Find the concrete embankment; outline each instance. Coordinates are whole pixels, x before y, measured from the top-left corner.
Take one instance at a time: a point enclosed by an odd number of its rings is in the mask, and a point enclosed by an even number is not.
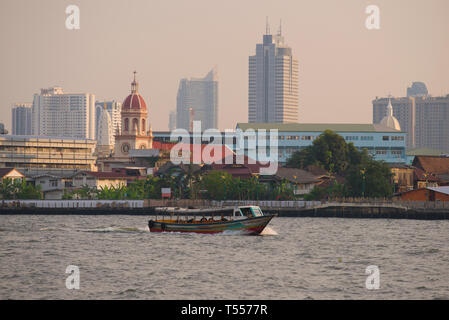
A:
[[[330,207],[300,209],[284,208],[274,209],[276,208],[266,208],[263,212],[270,213],[277,213],[279,217],[325,217],[348,218],[371,218],[394,219],[407,219],[430,220],[445,220],[449,219],[449,210],[445,209],[414,209],[390,207],[364,207],[352,206],[348,207],[344,206],[328,206]]]
[[[444,220],[449,219],[449,208],[442,208],[432,207],[424,208],[411,205],[397,204],[381,204],[381,205],[362,203],[316,203],[310,206],[296,207],[281,207],[265,206],[261,205],[263,212],[272,214],[275,213],[280,217],[324,217],[347,218],[367,218],[400,219],[439,220]],[[103,206],[91,207],[47,207],[47,208],[27,206],[6,206],[0,207],[0,215],[5,215],[9,214],[16,215],[129,215],[152,216],[165,216],[169,215],[180,216],[228,216],[232,214],[233,207],[228,205],[225,207],[208,205],[190,206],[190,209],[179,209],[179,207],[143,206],[135,207],[107,207]]]

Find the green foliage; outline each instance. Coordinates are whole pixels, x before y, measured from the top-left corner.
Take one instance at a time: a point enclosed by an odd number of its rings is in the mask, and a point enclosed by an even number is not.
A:
[[[379,198],[390,197],[393,192],[393,186],[391,183],[392,174],[390,168],[385,163],[380,161],[369,160],[356,166],[351,167],[348,171],[347,177],[348,184],[350,189],[349,192],[352,197],[366,197]]]
[[[346,143],[343,137],[331,131],[327,130],[314,140],[312,145],[294,153],[287,162],[287,167],[304,168],[310,165],[314,165],[322,168],[329,172],[331,178],[336,174],[346,179],[348,185],[341,185],[334,183],[327,187],[323,188],[316,187],[306,198],[310,200],[316,200],[335,197],[391,197],[393,190],[391,183],[391,172],[388,166],[382,161],[375,161],[368,153],[366,149],[360,151],[351,143]]]
[[[20,179],[13,180],[9,178],[7,178],[0,181],[0,193],[3,199],[42,199],[42,194],[40,186],[35,187],[34,185],[28,183],[24,180]]]

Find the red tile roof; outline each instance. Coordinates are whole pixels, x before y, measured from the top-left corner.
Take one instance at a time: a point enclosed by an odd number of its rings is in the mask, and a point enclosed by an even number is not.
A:
[[[413,166],[421,168],[423,170],[428,173],[436,174],[440,174],[449,173],[449,157],[439,156],[416,156],[413,162]]]

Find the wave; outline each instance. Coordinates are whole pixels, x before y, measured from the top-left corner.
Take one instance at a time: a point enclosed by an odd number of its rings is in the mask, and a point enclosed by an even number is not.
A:
[[[260,234],[262,236],[269,236],[278,235],[278,233],[273,229],[267,226],[267,227],[264,228]]]

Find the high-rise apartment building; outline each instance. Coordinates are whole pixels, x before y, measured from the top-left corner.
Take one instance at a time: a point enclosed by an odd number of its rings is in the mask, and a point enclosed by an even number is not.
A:
[[[64,137],[71,137],[89,139],[95,139],[95,95],[87,93],[64,93],[61,87],[54,87],[47,89],[41,89],[41,93],[34,95],[32,110],[32,131],[33,135],[41,136]]]
[[[422,95],[427,91],[426,87],[421,85],[410,91],[408,90],[409,97],[391,98],[391,102],[393,109],[393,114],[400,124],[401,130],[407,133],[407,148],[411,149],[416,148],[426,148],[449,152],[449,95],[442,97],[432,97],[428,95]],[[376,98],[373,102],[373,123],[380,123],[386,112],[388,103],[390,98]]]
[[[173,131],[176,127],[176,112],[174,111],[170,111],[169,116],[169,122],[168,127],[169,125],[169,131]]]
[[[248,119],[250,123],[268,123],[272,122],[279,123],[298,122],[298,61],[292,56],[292,49],[285,44],[280,27],[277,35],[270,34],[268,23],[266,33],[263,37],[263,43],[256,45],[256,54],[249,57],[249,81],[248,104]]]
[[[201,126],[202,130],[213,128],[218,128],[218,78],[216,69],[214,68],[203,78],[181,79],[178,90],[177,99],[176,122],[176,127],[190,130],[192,121],[201,121]]]
[[[32,114],[31,103],[17,103],[13,105],[12,112],[12,135],[32,135],[32,128],[31,124],[32,118]]]
[[[425,83],[421,82],[413,82],[411,86],[407,88],[407,97],[428,96],[428,91],[426,86]]]
[[[97,101],[95,108],[95,123],[96,131],[95,135],[97,142],[99,139],[99,131],[101,116],[102,112],[107,111],[109,115],[111,123],[111,141],[113,146],[115,142],[115,135],[119,133],[121,129],[121,108],[122,104],[114,100],[112,101]]]

